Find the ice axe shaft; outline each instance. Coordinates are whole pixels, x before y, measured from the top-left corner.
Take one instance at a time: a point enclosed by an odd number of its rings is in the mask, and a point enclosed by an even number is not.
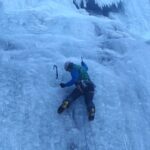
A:
[[[56,69],[56,79],[58,79],[58,69],[57,65],[53,65],[53,69]]]

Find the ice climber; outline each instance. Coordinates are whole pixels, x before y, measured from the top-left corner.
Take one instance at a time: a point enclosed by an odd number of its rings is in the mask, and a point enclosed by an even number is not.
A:
[[[67,71],[71,73],[72,78],[69,82],[65,83],[60,83],[61,88],[69,87],[70,86],[75,85],[75,88],[69,96],[64,100],[63,101],[61,105],[59,106],[58,111],[59,115],[61,113],[72,104],[75,100],[81,96],[84,96],[86,107],[87,105],[88,118],[91,122],[94,118],[95,114],[95,106],[93,102],[94,91],[95,87],[92,81],[91,81],[89,76],[87,72],[88,71],[88,67],[82,60],[81,65],[73,64],[75,63],[69,62],[67,61],[64,65],[64,69]]]

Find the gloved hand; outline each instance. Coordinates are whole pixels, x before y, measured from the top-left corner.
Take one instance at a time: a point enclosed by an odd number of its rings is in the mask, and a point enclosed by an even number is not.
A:
[[[65,84],[64,83],[60,83],[61,88],[64,88],[65,86]]]

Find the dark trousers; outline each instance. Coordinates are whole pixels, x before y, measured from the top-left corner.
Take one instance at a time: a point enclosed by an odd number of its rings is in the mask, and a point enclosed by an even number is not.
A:
[[[90,108],[95,108],[95,106],[93,102],[94,92],[94,85],[92,84],[87,85],[85,88],[78,89],[80,88],[77,87],[75,88],[70,95],[66,98],[69,102],[69,104],[70,104],[75,101],[75,100],[81,96],[84,96],[85,104],[86,102],[87,110],[89,111],[92,109]]]

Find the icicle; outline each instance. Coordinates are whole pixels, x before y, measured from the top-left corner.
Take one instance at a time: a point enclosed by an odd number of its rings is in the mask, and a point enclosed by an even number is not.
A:
[[[124,0],[95,0],[95,4],[96,4],[101,8],[106,7],[110,7],[112,5],[116,5],[114,6],[118,7],[119,3],[123,1]]]
[[[85,0],[83,0],[83,4],[86,9],[87,3],[87,1]]]

